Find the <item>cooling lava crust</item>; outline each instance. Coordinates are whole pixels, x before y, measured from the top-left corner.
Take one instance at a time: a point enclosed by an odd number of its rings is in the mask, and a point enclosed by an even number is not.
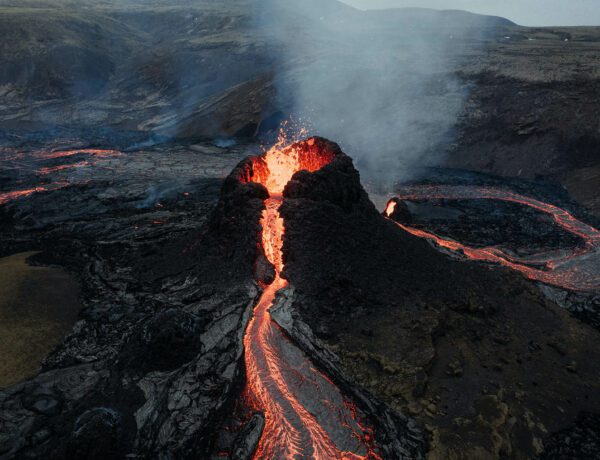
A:
[[[598,332],[546,299],[535,285],[514,272],[488,264],[453,259],[422,240],[405,232],[377,211],[360,184],[359,175],[348,156],[314,173],[297,173],[285,189],[281,213],[286,223],[284,246],[285,276],[294,288],[292,300],[282,324],[301,342],[306,323],[323,343],[340,357],[344,374],[396,410],[415,418],[428,428],[432,458],[491,458],[504,455],[530,458],[543,453],[545,443],[555,445],[552,434],[578,426],[584,412],[600,413]],[[570,452],[585,452],[586,441],[577,442]]]
[[[98,211],[63,217],[71,202],[93,203],[106,183],[67,187],[36,198],[51,201],[63,224],[57,225],[40,211],[42,201],[13,201],[8,206],[23,232],[4,224],[0,251],[44,249],[44,258],[78,272],[83,294],[83,309],[73,331],[45,360],[42,371],[34,378],[0,391],[0,455],[4,458],[151,458],[252,458],[255,452],[294,452],[305,448],[351,458],[423,458],[429,449],[432,458],[532,457],[543,452],[564,454],[562,439],[570,438],[568,457],[598,454],[588,433],[598,424],[600,372],[599,334],[541,295],[537,285],[506,269],[471,261],[459,261],[406,232],[376,210],[363,189],[351,159],[330,141],[315,138],[274,151],[243,160],[223,183],[219,197],[208,197],[198,183],[179,218],[159,225],[149,220],[139,237],[131,237],[136,210],[118,207],[124,200],[104,201]],[[243,405],[252,412],[238,433],[222,433],[233,407]],[[285,408],[281,422],[289,424],[290,444],[274,422],[271,403]],[[276,375],[277,394],[261,393],[260,378]],[[301,363],[304,374],[293,383],[288,363]],[[316,394],[334,398],[341,405],[324,409]],[[337,412],[344,413],[345,426],[335,424]],[[21,214],[38,225],[24,226]],[[113,206],[109,227],[105,207]],[[313,446],[306,448],[299,440],[312,440]],[[264,433],[275,433],[279,438],[264,439]],[[279,350],[288,353],[279,357],[268,353]],[[274,343],[270,330],[280,334]]]

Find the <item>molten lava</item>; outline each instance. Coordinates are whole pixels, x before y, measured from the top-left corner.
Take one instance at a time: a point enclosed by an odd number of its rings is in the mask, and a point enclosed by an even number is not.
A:
[[[566,255],[557,255],[555,251],[522,258],[512,255],[497,247],[476,248],[415,228],[396,222],[399,227],[413,235],[430,240],[440,247],[462,253],[469,259],[497,263],[522,273],[526,277],[533,280],[575,291],[591,291],[600,290],[600,231],[576,218],[568,212],[556,206],[506,190],[487,187],[463,186],[407,186],[396,199],[403,200],[420,200],[443,199],[450,200],[483,199],[498,200],[521,204],[550,215],[558,226],[582,239],[585,247],[577,249]],[[388,217],[393,216],[397,203],[392,199],[388,204],[385,212]],[[543,269],[534,268],[533,265],[544,265]]]
[[[73,149],[69,150],[52,151],[48,152],[46,151],[36,152],[34,155],[35,157],[46,160],[51,159],[64,158],[72,156],[78,154],[83,154],[102,158],[113,157],[122,155],[121,151],[106,149]]]
[[[392,215],[396,209],[397,203],[397,202],[392,200],[390,201],[389,201],[386,207],[385,213],[388,217]]]
[[[308,357],[291,342],[280,328],[271,320],[269,309],[274,304],[278,291],[287,287],[289,283],[280,276],[283,269],[282,247],[285,227],[279,211],[285,186],[298,170],[316,171],[332,161],[334,154],[326,151],[319,152],[315,145],[315,139],[287,147],[278,145],[254,161],[254,176],[247,179],[264,184],[271,196],[265,202],[265,210],[262,216],[262,244],[265,255],[274,266],[276,274],[273,282],[265,287],[262,295],[254,310],[254,315],[249,324],[244,338],[247,379],[247,393],[250,403],[265,414],[265,428],[253,458],[258,459],[291,459],[304,458],[327,459],[351,459],[380,458],[371,445],[373,436],[371,430],[361,425],[352,404],[345,400],[340,391],[331,381],[314,367]]]
[[[45,175],[61,171],[78,168],[87,167],[91,165],[91,163],[87,161],[81,161],[83,162],[74,163],[70,164],[60,165],[49,167],[44,167],[37,170],[37,174],[41,175]]]
[[[0,162],[4,163],[8,163],[7,168],[26,171],[35,168],[38,164],[42,167],[36,169],[37,176],[45,176],[56,173],[67,172],[75,169],[79,169],[97,166],[97,162],[102,159],[111,158],[123,155],[122,153],[116,150],[104,149],[79,149],[48,151],[46,150],[30,152],[17,152],[12,149],[0,148]],[[44,183],[24,190],[13,190],[4,192],[0,192],[0,205],[3,205],[13,200],[26,197],[40,192],[51,191],[66,187],[68,184],[63,175],[63,179],[50,183],[45,180]],[[66,159],[76,155],[88,156],[94,159],[83,160],[75,163],[68,163],[49,166],[42,166],[40,165],[47,164],[47,160],[52,160],[53,163],[61,159]],[[32,167],[32,164],[37,165]]]
[[[37,193],[56,190],[63,188],[69,185],[69,184],[63,181],[61,182],[57,182],[52,184],[37,186],[29,189],[17,190],[6,192],[0,192],[0,205],[3,205],[11,201],[15,200],[19,198],[23,198]]]

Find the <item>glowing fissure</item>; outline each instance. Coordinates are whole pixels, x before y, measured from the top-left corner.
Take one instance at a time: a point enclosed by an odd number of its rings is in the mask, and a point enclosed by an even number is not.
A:
[[[77,154],[83,154],[102,158],[113,157],[123,155],[120,151],[108,149],[93,149],[89,148],[87,149],[76,149],[53,151],[43,151],[37,152],[33,155],[37,158],[47,160],[51,159],[64,158],[76,155]]]
[[[600,231],[576,218],[565,210],[548,203],[509,191],[490,187],[464,186],[413,186],[404,188],[396,199],[411,201],[441,199],[450,200],[485,199],[505,201],[524,205],[550,215],[558,226],[582,239],[584,247],[575,249],[565,256],[558,250],[526,257],[516,257],[497,247],[476,248],[439,236],[427,231],[396,222],[399,227],[413,235],[433,242],[440,247],[456,252],[462,252],[468,259],[497,263],[519,272],[530,279],[576,291],[585,291],[600,290]],[[390,201],[385,210],[386,216],[391,216],[396,208],[396,202]],[[541,265],[543,269],[535,268],[534,265]]]
[[[19,198],[23,198],[37,193],[56,190],[63,188],[69,185],[66,181],[62,181],[51,184],[38,186],[27,189],[10,191],[8,192],[0,192],[0,205],[3,205],[11,201],[15,200]]]
[[[13,169],[21,169],[28,170],[31,166],[27,163],[33,160],[35,163],[68,158],[79,154],[89,156],[98,159],[103,159],[115,157],[124,155],[120,151],[108,149],[95,149],[91,148],[48,151],[45,150],[28,153],[22,152],[17,152],[12,149],[4,149],[0,148],[0,162],[9,162],[20,161],[15,165],[7,166]],[[14,200],[27,197],[36,193],[55,190],[66,187],[69,183],[65,180],[61,180],[53,183],[46,183],[35,186],[28,189],[0,192],[0,206]],[[68,163],[42,167],[35,171],[40,176],[44,176],[55,173],[66,172],[71,170],[96,166],[96,161],[92,160],[83,160],[76,163]]]
[[[60,165],[49,167],[44,167],[37,170],[37,174],[41,175],[45,175],[61,171],[85,167],[88,167],[92,165],[89,161],[83,161],[82,162],[74,163],[70,164]]]
[[[244,339],[247,380],[246,394],[251,405],[265,414],[265,425],[261,439],[254,455],[254,459],[296,459],[303,458],[326,459],[379,459],[372,446],[373,438],[371,429],[361,426],[353,404],[346,401],[339,390],[330,379],[314,368],[308,357],[291,342],[280,328],[271,320],[269,309],[273,304],[278,291],[288,286],[288,282],[281,277],[283,266],[282,252],[284,229],[284,222],[279,213],[279,208],[283,201],[282,191],[295,172],[301,169],[316,171],[332,160],[325,155],[321,159],[278,145],[262,156],[262,160],[268,165],[268,176],[252,178],[266,186],[271,196],[266,201],[261,221],[262,227],[262,245],[266,256],[275,268],[275,279],[270,285],[264,286],[264,291],[254,310],[254,315],[249,323]],[[310,139],[306,145],[313,146]],[[331,433],[335,433],[335,443]]]

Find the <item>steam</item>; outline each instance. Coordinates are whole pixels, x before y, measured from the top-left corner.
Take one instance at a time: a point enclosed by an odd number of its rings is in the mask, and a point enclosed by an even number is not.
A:
[[[12,27],[24,27],[35,45],[29,56],[29,41],[11,55],[20,59],[7,67],[0,84],[21,89],[10,94],[27,94],[23,120],[41,128],[40,141],[61,137],[67,142],[83,139],[86,145],[113,145],[133,152],[175,138],[213,139],[216,146],[231,147],[236,139],[275,130],[282,119],[298,120],[310,133],[334,139],[355,159],[358,169],[375,185],[384,186],[413,174],[418,167],[440,163],[454,139],[456,123],[468,95],[468,86],[455,75],[464,57],[477,55],[483,33],[491,27],[481,17],[458,12],[437,12],[417,9],[364,12],[334,0],[161,0],[150,2],[130,0],[107,3],[97,11],[92,3],[57,2],[51,11],[22,14]],[[56,42],[63,45],[46,54],[44,44]],[[35,27],[28,25],[28,14],[40,21]],[[66,17],[69,28],[56,26]],[[97,29],[83,26],[98,21]],[[18,102],[13,103],[15,114],[20,111]],[[5,119],[21,120],[21,115]],[[18,9],[19,2],[8,2]]]
[[[134,206],[138,209],[145,209],[150,208],[154,206],[162,199],[173,195],[179,191],[183,189],[183,184],[170,184],[164,184],[152,185],[147,189],[147,193],[146,197]]]
[[[439,163],[455,136],[455,126],[468,94],[468,86],[455,75],[461,56],[470,48],[480,46],[482,30],[477,24],[478,16],[459,13],[418,10],[399,10],[384,12],[360,12],[333,0],[292,2],[282,0],[271,4],[270,12],[259,17],[263,27],[272,34],[267,38],[278,45],[279,69],[276,75],[278,105],[296,118],[307,120],[309,132],[327,137],[337,142],[354,158],[361,173],[378,186],[385,187],[414,173],[416,168]]]

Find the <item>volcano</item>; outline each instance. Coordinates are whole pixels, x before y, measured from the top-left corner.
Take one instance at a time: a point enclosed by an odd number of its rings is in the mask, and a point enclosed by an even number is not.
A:
[[[122,458],[128,456],[179,458],[315,458],[378,459],[522,456],[539,455],[545,442],[557,453],[564,436],[594,427],[600,371],[596,329],[560,306],[548,292],[547,281],[495,259],[468,256],[489,247],[489,232],[472,232],[472,241],[459,243],[466,233],[459,219],[430,229],[410,203],[440,199],[460,203],[486,191],[485,206],[503,199],[520,200],[519,210],[539,208],[551,238],[538,238],[539,245],[558,245],[543,261],[538,252],[500,250],[489,253],[525,268],[553,274],[543,263],[569,259],[555,271],[588,260],[596,245],[594,229],[559,206],[520,193],[479,188],[421,187],[404,190],[383,215],[372,203],[350,158],[331,141],[316,137],[289,145],[283,141],[261,154],[214,165],[215,171],[232,170],[222,182],[192,181],[183,192],[150,207],[126,207],[110,197],[98,202],[109,181],[74,183],[54,191],[37,190],[26,197],[7,200],[0,210],[16,222],[31,221],[30,230],[2,238],[4,251],[24,246],[27,237],[45,251],[41,261],[61,264],[80,274],[85,304],[73,331],[45,360],[40,375],[1,391],[0,454],[9,458]],[[121,165],[131,176],[121,176],[122,196],[146,202],[135,157],[106,150],[112,169],[103,173],[112,177]],[[570,276],[568,285],[553,284],[553,289],[589,288],[579,277]],[[112,228],[93,224],[104,213],[113,205]],[[78,210],[70,220],[60,220],[64,202]],[[69,171],[49,171],[48,183]],[[145,171],[150,157],[139,154],[141,168]],[[488,207],[468,215],[489,215]],[[576,453],[589,444],[573,444]],[[446,241],[458,246],[448,253]],[[201,161],[217,161],[215,154]]]
[[[275,274],[273,281],[266,287],[254,311],[254,317],[250,322],[244,340],[248,390],[248,395],[254,402],[255,408],[265,413],[265,428],[254,458],[290,458],[302,456],[320,459],[337,458],[381,458],[368,446],[372,438],[371,432],[363,429],[331,380],[318,372],[308,359],[288,344],[271,321],[268,311],[273,305],[277,292],[288,287],[288,283],[282,278],[284,222],[279,212],[283,199],[282,193],[297,171],[314,172],[331,163],[340,151],[318,139],[310,139],[304,143],[298,143],[286,148],[275,147],[262,156],[251,160],[255,174],[248,178],[266,187],[269,194],[261,220],[262,232],[262,248],[268,261],[272,264]],[[308,393],[306,387],[314,394],[304,396],[313,407],[304,405],[298,390]],[[321,410],[315,412],[314,401],[329,401]],[[331,432],[339,439],[337,443],[332,439]]]
[[[378,459],[383,451],[387,457],[402,458],[407,451],[419,456],[416,449],[419,445],[418,432],[410,433],[407,439],[376,446],[372,429],[363,423],[364,412],[348,399],[329,377],[317,369],[305,352],[293,344],[285,332],[273,321],[269,312],[292,294],[293,290],[282,274],[284,270],[284,252],[285,220],[281,217],[280,209],[287,198],[292,195],[304,175],[322,172],[344,170],[352,162],[338,146],[322,138],[313,138],[287,146],[282,141],[262,155],[244,160],[233,172],[227,182],[239,186],[259,184],[266,189],[263,212],[260,220],[262,229],[255,272],[257,280],[264,288],[244,337],[245,359],[247,383],[246,395],[254,409],[263,413],[265,418],[264,429],[253,458],[288,458],[293,457],[365,459]],[[382,439],[392,439],[397,427],[380,424],[383,430]],[[372,411],[372,403],[365,406]]]

